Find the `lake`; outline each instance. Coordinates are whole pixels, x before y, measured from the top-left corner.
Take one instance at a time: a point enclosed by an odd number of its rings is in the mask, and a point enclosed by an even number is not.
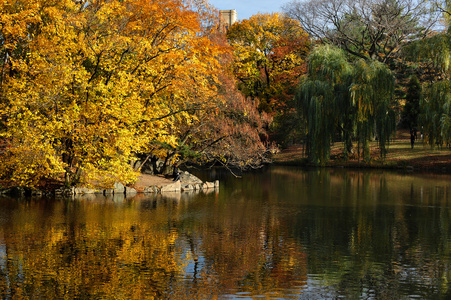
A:
[[[0,299],[450,299],[451,292],[451,175],[404,173],[374,170],[308,169],[273,166],[264,170],[248,173],[238,178],[222,170],[196,174],[204,180],[221,179],[220,191],[146,196],[142,195],[120,201],[99,197],[94,199],[0,198]]]

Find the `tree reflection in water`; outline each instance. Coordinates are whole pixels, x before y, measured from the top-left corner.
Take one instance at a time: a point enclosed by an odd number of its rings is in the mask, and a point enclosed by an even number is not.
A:
[[[99,299],[197,299],[231,297],[260,297],[290,299],[333,298],[338,297],[384,299],[417,297],[435,299],[449,297],[450,229],[450,176],[418,176],[385,172],[348,171],[323,169],[306,171],[294,168],[274,167],[264,172],[247,174],[241,179],[221,178],[223,183],[219,193],[184,195],[172,197],[141,196],[117,202],[104,198],[87,200],[59,199],[0,199],[0,299],[36,298]]]

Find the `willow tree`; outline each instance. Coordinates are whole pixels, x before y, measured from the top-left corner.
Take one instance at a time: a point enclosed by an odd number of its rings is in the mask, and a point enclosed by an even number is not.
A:
[[[296,97],[307,124],[307,153],[312,163],[323,164],[329,159],[331,144],[336,136],[340,136],[344,145],[343,153],[346,160],[353,146],[353,139],[357,138],[359,149],[362,145],[364,159],[369,160],[369,140],[377,136],[382,156],[386,154],[386,144],[395,128],[394,113],[389,106],[394,90],[394,76],[382,63],[371,61],[359,60],[355,62],[348,61],[344,52],[336,47],[327,45],[315,48],[308,59],[309,66],[307,75],[302,79]]]
[[[395,86],[395,80],[391,71],[382,63],[375,61],[368,62],[363,60],[359,60],[354,65],[353,82],[351,88],[351,100],[356,112],[355,121],[356,121],[358,145],[362,147],[362,153],[365,161],[370,160],[369,141],[376,136],[379,145],[381,157],[385,157],[387,150],[387,144],[391,135],[396,130],[395,113],[391,108],[391,101],[393,97]]]
[[[443,107],[443,114],[440,121],[441,121],[441,135],[443,138],[444,144],[448,145],[451,144],[451,100],[449,96],[451,94],[448,94],[447,100]]]
[[[431,82],[425,82],[423,97],[420,102],[419,126],[422,128],[426,142],[433,148],[437,145],[449,144],[451,137],[451,112],[450,110],[451,102],[451,36],[450,26],[451,5],[448,0],[443,2],[436,2],[437,6],[442,13],[445,21],[448,27],[448,30],[434,35],[422,41],[414,41],[404,48],[404,54],[406,58],[413,61],[418,64],[427,65],[432,72]]]
[[[450,109],[451,103],[451,82],[448,80],[444,80],[435,83],[428,87],[425,97],[421,100],[420,105],[421,114],[420,114],[419,119],[426,141],[433,148],[437,145],[442,145],[445,141],[449,142],[450,138],[449,132],[451,128],[450,123],[451,113]]]
[[[349,95],[347,87],[349,85],[352,72],[352,66],[348,62],[343,52],[336,48],[329,46],[315,48],[309,56],[308,74],[302,79],[300,87],[296,95],[297,100],[302,109],[307,125],[307,153],[310,159],[314,163],[323,163],[329,158],[331,145],[336,129],[337,124],[341,123],[345,108],[350,108],[349,103]],[[349,139],[350,135],[347,128],[343,130]]]

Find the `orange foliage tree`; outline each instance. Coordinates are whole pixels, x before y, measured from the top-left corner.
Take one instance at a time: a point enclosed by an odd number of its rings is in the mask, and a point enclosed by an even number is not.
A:
[[[217,96],[221,69],[220,58],[228,49],[207,35],[208,31],[215,30],[211,23],[214,11],[203,1],[110,0],[84,1],[5,0],[0,3],[0,57],[0,103],[2,148],[1,155],[4,162],[0,168],[0,177],[15,185],[36,186],[42,179],[59,177],[65,172],[67,184],[97,182],[110,185],[117,181],[132,182],[137,175],[130,163],[137,153],[151,152],[160,157],[167,157],[167,148],[178,148],[186,125],[199,123],[199,112],[210,115],[223,104],[223,98]]]
[[[305,59],[310,46],[310,41],[298,22],[277,13],[271,14],[258,14],[234,24],[227,33],[227,37],[233,49],[235,58],[233,67],[234,73],[239,81],[239,88],[246,95],[254,99],[258,99],[260,111],[273,112],[284,107],[286,101],[292,98],[300,75],[306,71]]]
[[[270,161],[270,150],[274,147],[268,140],[267,133],[265,129],[272,120],[267,113],[259,113],[252,99],[243,95],[237,88],[236,80],[229,70],[231,65],[233,56],[229,53],[223,53],[220,58],[222,67],[217,74],[216,92],[212,95],[194,94],[201,101],[212,104],[208,109],[194,111],[195,121],[187,122],[183,121],[175,127],[180,131],[177,147],[168,147],[167,157],[173,157],[179,154],[182,159],[201,164],[219,164],[225,166],[243,169],[260,167],[262,164]],[[224,35],[217,33],[209,37],[226,46]]]
[[[306,64],[305,60],[310,48],[310,41],[308,36],[297,21],[277,13],[273,14],[258,14],[234,24],[227,33],[227,37],[233,49],[234,55],[233,71],[238,81],[238,87],[245,95],[252,98],[258,105],[259,110],[268,113],[274,117],[271,128],[273,139],[280,143],[291,140],[298,134],[300,123],[292,100],[301,75],[306,72]]]

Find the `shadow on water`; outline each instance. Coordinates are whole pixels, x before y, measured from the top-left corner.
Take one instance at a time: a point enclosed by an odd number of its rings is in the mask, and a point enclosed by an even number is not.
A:
[[[243,174],[242,178],[236,178],[221,170],[197,175],[204,180],[220,179],[220,192],[191,194],[154,195],[115,199],[102,197],[87,199],[0,199],[0,299],[28,298],[115,299],[176,299],[249,298],[261,297],[273,299],[445,299],[449,297],[451,237],[451,181],[449,176],[407,174],[378,171],[330,170],[326,169],[308,170],[285,167],[272,167],[262,171]]]

